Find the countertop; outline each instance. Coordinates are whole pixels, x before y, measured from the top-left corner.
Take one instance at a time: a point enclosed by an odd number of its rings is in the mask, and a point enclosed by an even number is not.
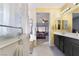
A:
[[[20,40],[17,36],[16,38],[4,39],[0,39],[0,48],[3,48],[7,46],[16,42]]]
[[[54,32],[54,34],[55,34],[68,37],[72,38],[77,39],[79,40],[79,34],[66,32]]]

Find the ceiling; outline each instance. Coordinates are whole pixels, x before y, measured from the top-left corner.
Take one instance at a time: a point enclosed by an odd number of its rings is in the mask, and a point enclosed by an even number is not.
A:
[[[60,8],[64,6],[66,4],[64,3],[30,3],[30,5],[29,3],[30,7],[35,8]]]

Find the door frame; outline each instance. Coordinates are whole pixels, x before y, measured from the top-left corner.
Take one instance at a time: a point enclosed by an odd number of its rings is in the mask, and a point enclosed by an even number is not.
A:
[[[50,43],[51,38],[50,33],[50,13],[48,12],[36,12],[36,28],[37,26],[37,13],[48,13],[49,14],[48,25],[48,38],[49,46],[51,46]]]

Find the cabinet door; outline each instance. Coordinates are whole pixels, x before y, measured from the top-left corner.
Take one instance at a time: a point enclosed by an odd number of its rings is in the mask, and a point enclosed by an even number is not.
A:
[[[58,48],[59,48],[59,36],[58,35],[54,35],[55,40],[54,41],[55,46]]]
[[[65,38],[64,41],[64,51],[65,55],[70,56],[72,55],[72,41],[71,43],[70,38]]]
[[[64,47],[63,43],[64,37],[62,36],[58,37],[60,38],[59,41],[59,48],[63,53],[63,45]]]
[[[75,56],[79,56],[79,45],[78,45],[74,43],[73,42],[72,49],[72,55]]]

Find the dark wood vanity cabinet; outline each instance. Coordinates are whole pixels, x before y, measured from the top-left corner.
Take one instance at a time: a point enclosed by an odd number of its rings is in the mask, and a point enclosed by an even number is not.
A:
[[[58,49],[59,47],[59,35],[54,35],[55,40],[54,41],[55,47],[56,45]]]
[[[72,56],[72,43],[70,39],[71,38],[65,38],[64,41],[64,46],[63,50],[65,55],[70,56]]]
[[[57,47],[58,48],[62,51],[63,51],[63,46],[64,42],[63,41],[64,37],[62,35],[62,37],[58,35],[54,35],[54,39],[55,37],[54,43]]]
[[[72,46],[72,55],[75,56],[79,56],[79,45],[78,45],[74,43]]]
[[[73,39],[72,42],[72,55],[75,56],[79,56],[79,40],[77,39]]]
[[[64,51],[64,36],[60,36],[59,41],[59,48],[63,53]]]
[[[59,50],[63,52],[66,56],[79,56],[79,40],[77,39],[72,38],[59,35],[54,35],[55,40],[54,41],[55,46],[59,48]]]

